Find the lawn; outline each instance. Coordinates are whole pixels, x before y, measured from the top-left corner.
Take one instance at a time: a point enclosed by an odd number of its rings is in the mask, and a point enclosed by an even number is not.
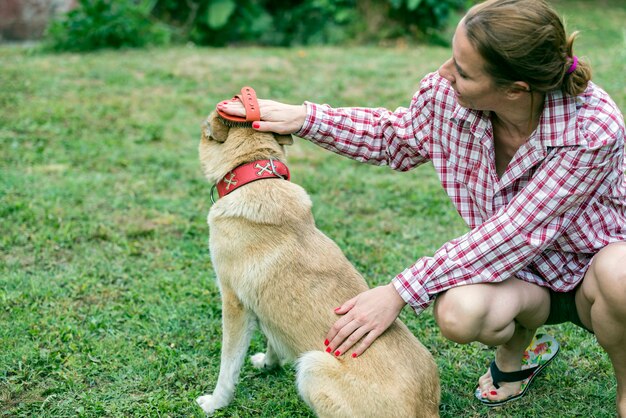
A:
[[[231,97],[244,84],[255,86],[258,95],[297,104],[307,100],[341,106],[353,105],[395,107],[407,105],[422,76],[438,67],[451,54],[448,48],[424,46],[330,48],[314,47],[289,49],[245,48],[210,49],[191,46],[139,51],[107,51],[84,55],[43,53],[32,47],[0,46],[0,417],[203,417],[194,398],[213,389],[218,374],[221,332],[220,301],[207,249],[210,186],[201,176],[197,154],[201,122],[218,100]],[[372,285],[385,283],[419,257],[432,254],[444,242],[465,232],[466,227],[448,200],[428,164],[405,174],[356,163],[322,150],[301,139],[289,150],[292,179],[311,194],[318,227],[336,241]],[[406,308],[402,318],[435,356],[442,380],[442,417],[535,417],[615,417],[615,381],[610,363],[593,336],[569,324],[545,328],[561,342],[562,352],[522,401],[489,411],[473,399],[474,386],[493,356],[493,350],[480,344],[458,345],[444,339],[434,324],[431,308],[417,318]],[[569,28],[582,30],[575,53],[590,60],[595,70],[594,80],[610,93],[621,109],[626,109],[626,31],[626,6],[623,1],[560,1],[554,4],[566,16]],[[232,405],[215,415],[222,417],[306,417],[312,414],[296,394],[293,368],[269,372],[256,371],[248,362],[242,371],[241,382]],[[256,334],[249,354],[264,349],[263,337]]]

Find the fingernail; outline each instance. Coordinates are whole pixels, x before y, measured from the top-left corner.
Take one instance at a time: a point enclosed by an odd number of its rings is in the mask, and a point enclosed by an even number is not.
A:
[[[224,105],[229,104],[227,103],[229,102],[225,101],[220,104]]]
[[[498,393],[495,391],[490,391],[490,393],[492,396],[496,396]]]
[[[331,347],[328,347],[326,350],[327,353],[330,353],[332,351]]]
[[[324,342],[324,345],[327,346],[329,345],[329,340],[326,339]]]
[[[341,307],[338,307],[333,310],[336,311],[337,311],[341,309]]]
[[[482,392],[481,395],[481,397],[485,398],[487,395],[487,393],[486,392]]]
[[[335,351],[334,355],[337,356],[339,356],[341,354],[339,350],[338,350],[336,351]]]
[[[357,353],[352,353],[352,358],[356,358],[358,356]]]
[[[252,126],[254,129],[258,129],[260,126],[261,125],[257,122],[254,122],[252,125]]]

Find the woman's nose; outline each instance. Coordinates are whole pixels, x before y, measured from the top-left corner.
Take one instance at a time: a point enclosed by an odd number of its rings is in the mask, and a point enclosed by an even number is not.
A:
[[[452,69],[452,57],[442,64],[438,70],[439,75],[443,78],[447,79],[450,83],[453,83],[454,79],[451,69]]]

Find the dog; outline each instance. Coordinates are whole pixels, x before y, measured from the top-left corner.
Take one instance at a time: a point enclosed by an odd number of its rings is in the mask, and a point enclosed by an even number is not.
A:
[[[365,281],[334,242],[316,228],[311,210],[312,202],[303,188],[287,180],[288,172],[285,163],[285,146],[294,143],[291,136],[260,132],[244,127],[227,127],[213,111],[204,124],[199,149],[201,165],[206,178],[226,194],[212,205],[208,215],[210,252],[222,299],[223,330],[220,371],[214,393],[197,398],[197,402],[207,415],[228,405],[233,397],[240,370],[245,359],[251,336],[258,323],[267,340],[267,351],[250,357],[256,368],[271,368],[295,360],[297,387],[300,395],[318,417],[437,417],[441,388],[434,358],[401,321],[397,320],[358,358],[335,356],[327,352],[323,344],[326,334],[337,319],[332,309],[369,288]],[[248,174],[266,176],[261,180],[243,184],[245,175],[236,171],[246,165]]]

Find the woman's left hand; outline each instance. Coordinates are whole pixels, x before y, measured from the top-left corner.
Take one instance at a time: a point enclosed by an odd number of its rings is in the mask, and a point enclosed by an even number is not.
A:
[[[327,335],[326,344],[337,357],[346,352],[362,339],[359,345],[351,353],[352,357],[360,356],[396,319],[405,304],[393,285],[389,284],[370,289],[347,301],[334,311],[338,314],[344,316],[335,323]]]

